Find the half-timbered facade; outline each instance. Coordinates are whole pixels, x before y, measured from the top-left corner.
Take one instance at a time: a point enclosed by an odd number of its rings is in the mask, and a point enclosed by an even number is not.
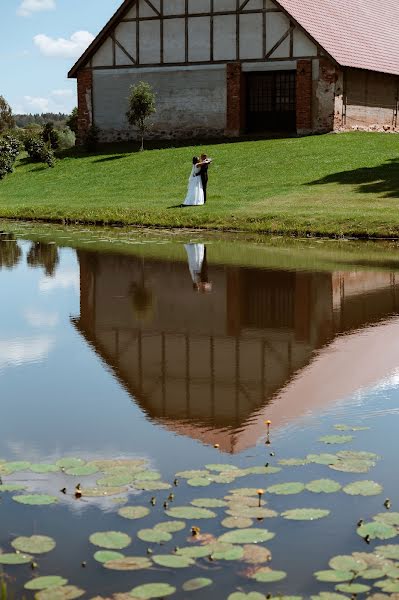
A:
[[[338,127],[373,126],[395,129],[398,123],[399,64],[397,57],[379,71],[384,57],[377,57],[377,65],[362,65],[363,48],[352,49],[352,62],[346,60],[345,47],[341,58],[334,36],[326,37],[326,31],[337,25],[322,21],[331,17],[327,10],[335,0],[192,0],[126,0],[72,69],[68,76],[78,78],[79,128],[81,137],[92,123],[99,127],[103,140],[125,139],[133,136],[126,120],[127,100],[130,86],[140,81],[149,81],[157,94],[157,111],[153,119],[152,135],[169,138],[192,137],[235,136],[245,133],[276,131],[307,133],[331,130]],[[354,5],[367,5],[372,0],[353,0]],[[314,13],[305,10],[314,4]]]

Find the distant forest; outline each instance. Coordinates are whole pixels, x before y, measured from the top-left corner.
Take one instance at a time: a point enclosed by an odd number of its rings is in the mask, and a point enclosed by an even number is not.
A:
[[[21,128],[24,128],[31,124],[36,124],[41,126],[49,122],[51,122],[58,126],[62,127],[65,126],[65,123],[69,116],[69,115],[61,113],[45,113],[41,114],[19,114],[13,115],[17,126]]]

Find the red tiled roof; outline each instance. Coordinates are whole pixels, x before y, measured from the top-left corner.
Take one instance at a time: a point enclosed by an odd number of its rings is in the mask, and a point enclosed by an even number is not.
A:
[[[304,29],[308,32],[319,45],[342,66],[351,67],[399,75],[399,0],[278,0],[278,4]]]

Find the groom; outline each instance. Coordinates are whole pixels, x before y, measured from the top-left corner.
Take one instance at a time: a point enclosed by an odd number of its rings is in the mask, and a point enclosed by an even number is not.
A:
[[[200,159],[201,163],[203,163],[200,169],[200,173],[199,174],[201,178],[204,194],[204,202],[205,204],[207,200],[207,196],[208,174],[208,168],[211,163],[211,161],[206,154],[202,154]]]

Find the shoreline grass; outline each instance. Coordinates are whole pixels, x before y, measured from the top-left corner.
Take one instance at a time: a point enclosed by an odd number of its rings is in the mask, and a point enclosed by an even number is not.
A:
[[[395,134],[357,133],[296,138],[243,141],[208,145],[206,150],[215,160],[210,172],[209,201],[205,207],[177,208],[185,197],[191,157],[203,149],[193,146],[181,146],[174,148],[153,148],[139,154],[126,144],[103,147],[96,154],[84,155],[77,149],[64,153],[54,169],[30,163],[24,158],[19,160],[15,173],[0,182],[0,218],[5,218],[60,223],[207,230],[299,236],[371,238],[397,239],[399,235],[399,139]]]

